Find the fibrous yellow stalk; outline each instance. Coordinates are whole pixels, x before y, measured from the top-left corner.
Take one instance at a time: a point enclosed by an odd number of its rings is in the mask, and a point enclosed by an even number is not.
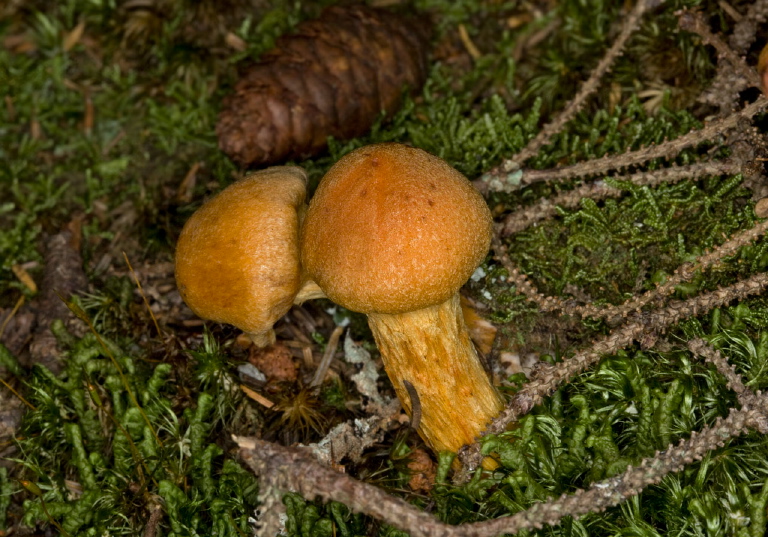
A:
[[[368,320],[389,377],[406,412],[412,416],[413,405],[404,381],[410,382],[418,395],[421,416],[418,431],[422,438],[437,452],[446,450],[455,452],[464,445],[472,443],[485,427],[503,408],[502,399],[490,382],[473,345],[464,321],[458,293],[450,299],[438,305],[400,314],[386,314],[368,313]],[[483,466],[494,467],[494,462],[487,458]]]

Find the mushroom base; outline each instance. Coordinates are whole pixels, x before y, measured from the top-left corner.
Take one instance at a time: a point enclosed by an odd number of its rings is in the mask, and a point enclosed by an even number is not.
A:
[[[433,450],[457,452],[463,445],[472,443],[490,421],[504,409],[502,399],[491,383],[479,359],[465,324],[458,294],[438,305],[402,314],[368,314],[368,321],[381,354],[387,373],[406,412],[413,418],[414,406],[404,380],[412,385],[417,395],[420,418],[417,430],[420,435]],[[489,458],[483,465],[490,468],[496,466]]]
[[[276,342],[276,335],[274,329],[270,328],[261,332],[245,332],[245,333],[254,345],[261,348],[266,347],[272,345]]]

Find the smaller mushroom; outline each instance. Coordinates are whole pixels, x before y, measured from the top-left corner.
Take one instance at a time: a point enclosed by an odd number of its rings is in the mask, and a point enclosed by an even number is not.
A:
[[[292,304],[324,296],[318,287],[301,272],[299,250],[299,231],[306,209],[306,173],[299,167],[282,166],[270,168],[250,175],[226,188],[196,211],[182,229],[176,248],[176,281],[183,300],[200,318],[233,325],[244,331],[257,346],[265,346],[275,342],[274,323],[288,311]]]

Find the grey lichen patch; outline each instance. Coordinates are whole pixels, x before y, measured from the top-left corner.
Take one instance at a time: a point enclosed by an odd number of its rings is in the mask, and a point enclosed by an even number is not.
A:
[[[349,378],[355,385],[359,393],[368,398],[369,402],[364,405],[364,408],[378,414],[377,410],[382,409],[390,403],[392,399],[382,396],[379,391],[377,384],[379,376],[379,371],[370,353],[361,345],[353,341],[348,332],[344,341],[344,351],[346,361],[353,364],[358,364],[360,368],[359,372]]]

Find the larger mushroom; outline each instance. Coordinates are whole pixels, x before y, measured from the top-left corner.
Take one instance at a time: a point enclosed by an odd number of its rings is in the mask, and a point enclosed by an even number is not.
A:
[[[492,234],[492,217],[483,199],[464,176],[441,159],[422,150],[399,144],[389,143],[363,147],[343,157],[325,174],[311,202],[302,229],[301,261],[307,273],[331,300],[346,308],[366,314],[389,377],[407,413],[412,414],[416,405],[409,392],[416,394],[421,415],[418,432],[435,451],[456,451],[463,445],[471,443],[503,406],[500,396],[490,382],[466,329],[459,301],[459,290],[487,254]]]
[[[186,304],[201,318],[234,325],[247,333],[256,345],[265,346],[274,342],[273,324],[288,311],[293,303],[323,296],[315,284],[305,276],[301,270],[299,252],[299,229],[306,210],[306,174],[301,168],[284,166],[271,168],[250,175],[226,188],[196,211],[184,226],[177,244],[175,266],[177,285]]]

